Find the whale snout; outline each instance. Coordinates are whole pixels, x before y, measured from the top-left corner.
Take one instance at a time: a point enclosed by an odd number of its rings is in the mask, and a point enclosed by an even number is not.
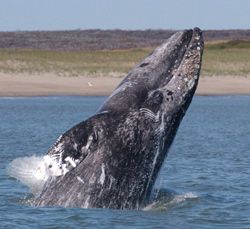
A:
[[[170,94],[172,99],[176,100],[175,107],[177,104],[182,105],[189,101],[192,97],[195,91],[198,84],[199,76],[201,67],[202,57],[204,46],[203,38],[201,30],[199,28],[195,28],[192,30],[188,30],[181,32],[178,39],[173,43],[174,47],[179,47],[181,51],[181,55],[176,56],[174,61],[175,63],[171,70],[171,74],[170,79],[163,83],[162,91],[163,91],[166,98],[168,98]]]

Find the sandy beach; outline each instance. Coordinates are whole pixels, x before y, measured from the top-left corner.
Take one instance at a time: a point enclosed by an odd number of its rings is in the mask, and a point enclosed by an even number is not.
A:
[[[0,73],[0,96],[12,97],[19,96],[42,96],[65,95],[85,95],[92,96],[109,95],[114,88],[118,85],[122,78],[108,77],[85,77],[87,76],[69,77],[57,76],[52,74],[36,75],[31,75],[19,74],[15,75]],[[242,77],[222,76],[220,77],[201,77],[199,83],[196,93],[198,95],[250,95],[250,77]]]

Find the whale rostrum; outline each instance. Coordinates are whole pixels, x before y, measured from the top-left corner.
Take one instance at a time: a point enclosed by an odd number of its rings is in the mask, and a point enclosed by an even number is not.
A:
[[[197,87],[201,66],[202,54],[204,46],[202,32],[197,28],[176,33],[155,50],[133,69],[127,75],[94,115],[86,120],[76,125],[60,136],[56,142],[49,150],[46,156],[48,169],[51,175],[44,185],[41,194],[35,198],[35,206],[54,206],[96,208],[133,209],[141,209],[149,200],[152,189],[157,176],[175,136],[179,125],[188,108]]]

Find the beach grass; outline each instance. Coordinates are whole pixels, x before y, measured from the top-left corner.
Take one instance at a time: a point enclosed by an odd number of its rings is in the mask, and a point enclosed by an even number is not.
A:
[[[148,53],[150,49],[141,49],[121,50],[109,51],[111,50],[101,51],[57,51],[35,50],[7,50],[2,49],[0,52],[0,72],[11,73],[27,73],[34,74],[51,73],[63,76],[76,76],[80,75],[97,76],[108,76],[112,75],[115,77],[121,77],[133,66]]]
[[[70,76],[75,77],[81,75],[91,76],[95,77],[104,76],[122,77],[134,66],[149,54],[154,48],[144,48],[142,49],[116,50],[88,51],[60,51],[40,50],[0,49],[0,72],[15,74],[21,73],[30,74],[37,74],[50,73],[62,76]],[[210,43],[206,44],[203,57],[202,76],[250,76],[250,41],[229,41],[225,42]]]
[[[229,42],[211,43],[206,44],[203,57],[202,74],[200,75],[213,76],[250,76],[250,41],[227,41]]]

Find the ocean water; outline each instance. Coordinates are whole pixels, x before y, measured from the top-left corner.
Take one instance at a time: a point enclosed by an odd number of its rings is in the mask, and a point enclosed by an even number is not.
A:
[[[29,189],[19,182],[8,176],[6,169],[13,159],[20,157],[44,154],[60,134],[79,122],[91,116],[99,107],[106,97],[44,97],[22,98],[0,98],[0,228],[250,228],[250,96],[231,96],[209,97],[196,96],[182,122],[168,156],[165,162],[157,181],[157,186],[161,188],[163,197],[141,211],[98,209],[58,208],[52,207],[40,208],[31,206],[29,202],[31,195]]]

